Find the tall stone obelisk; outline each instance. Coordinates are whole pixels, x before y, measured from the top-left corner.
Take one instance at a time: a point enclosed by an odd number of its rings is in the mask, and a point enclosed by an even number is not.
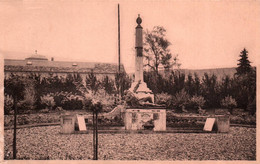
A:
[[[132,84],[130,89],[129,90],[134,93],[136,97],[140,99],[142,98],[151,97],[153,103],[154,101],[154,96],[152,92],[147,86],[143,79],[143,29],[141,25],[142,21],[143,20],[139,17],[141,16],[139,14],[138,17],[136,20],[137,24],[138,24],[136,28],[136,34],[135,47],[136,51],[135,58],[135,78],[133,83]]]

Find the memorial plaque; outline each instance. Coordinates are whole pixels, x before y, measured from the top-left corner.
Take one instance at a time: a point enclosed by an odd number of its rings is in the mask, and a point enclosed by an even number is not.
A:
[[[77,114],[77,118],[79,127],[79,131],[86,131],[86,127],[85,120],[84,116],[78,115]]]
[[[212,131],[214,123],[215,123],[215,118],[207,118],[203,129],[205,131]]]

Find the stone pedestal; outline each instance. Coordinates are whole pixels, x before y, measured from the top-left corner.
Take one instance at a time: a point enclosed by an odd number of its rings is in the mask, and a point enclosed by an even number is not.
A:
[[[156,109],[150,108],[152,109],[126,109],[125,118],[125,129],[128,130],[150,130],[148,129],[155,131],[165,131],[166,129],[166,109]]]
[[[61,130],[60,132],[64,134],[71,134],[75,132],[75,123],[76,119],[74,115],[63,115],[60,120],[61,122]]]
[[[216,116],[216,120],[217,130],[219,133],[227,133],[229,132],[230,122],[229,116],[223,115],[218,115],[220,116]]]

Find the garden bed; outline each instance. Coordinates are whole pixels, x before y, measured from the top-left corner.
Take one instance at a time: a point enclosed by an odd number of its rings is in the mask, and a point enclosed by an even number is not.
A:
[[[82,110],[78,110],[76,111],[68,111],[44,113],[24,114],[17,115],[17,125],[27,125],[38,124],[55,123],[59,123],[60,121],[60,116],[64,114],[64,113],[71,114],[88,114],[92,115],[93,114]],[[202,115],[204,116],[194,113],[174,113],[170,111],[167,111],[167,127],[179,127],[200,126],[205,122],[206,118],[210,117],[214,117],[214,111],[211,110],[207,115]],[[256,115],[251,115],[244,111],[240,109],[235,109],[233,114],[231,115],[230,116],[230,122],[231,124],[252,125],[256,125]],[[123,126],[123,124],[122,120],[102,120],[99,124],[99,125],[106,126]],[[4,126],[7,127],[12,127],[13,125],[13,115],[5,115],[4,118]]]

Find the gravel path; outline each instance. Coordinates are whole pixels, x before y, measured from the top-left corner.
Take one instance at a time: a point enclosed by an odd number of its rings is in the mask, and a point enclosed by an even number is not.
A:
[[[256,128],[235,127],[231,127],[229,134],[201,133],[172,133],[150,134],[99,134],[99,159],[104,160],[256,160]],[[21,129],[18,129],[17,138],[17,148],[18,152],[17,157],[20,159],[50,159],[54,160],[59,159],[85,159],[83,160],[92,159],[93,155],[92,148],[92,134],[77,134],[67,135],[59,133],[60,127],[58,126],[50,126],[48,127],[37,127]],[[13,158],[9,152],[12,152],[12,140],[13,130],[5,130],[5,159]]]

